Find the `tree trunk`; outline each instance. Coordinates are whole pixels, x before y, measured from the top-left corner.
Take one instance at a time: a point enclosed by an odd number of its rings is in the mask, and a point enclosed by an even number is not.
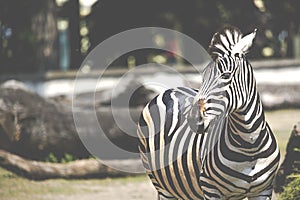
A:
[[[40,67],[39,70],[48,70],[56,66],[57,66],[57,40],[58,34],[57,27],[57,23],[56,6],[54,0],[46,0],[41,6],[39,10],[32,18],[31,28],[33,32],[36,37],[37,43],[36,50],[37,62]]]
[[[48,163],[29,160],[23,158],[19,156],[15,155],[3,150],[0,150],[0,166],[17,174],[24,177],[36,180],[48,179],[53,178],[63,178],[67,179],[82,178],[88,178],[111,177],[118,177],[132,175],[138,175],[136,174],[131,174],[113,169],[104,165],[99,161],[95,159],[87,159],[79,160],[64,164],[56,163]],[[110,162],[120,167],[128,169],[132,171],[141,171],[142,165],[140,160],[115,160]]]

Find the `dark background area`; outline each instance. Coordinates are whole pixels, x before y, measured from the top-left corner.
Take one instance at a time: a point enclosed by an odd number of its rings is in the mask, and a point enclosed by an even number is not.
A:
[[[179,31],[191,37],[200,43],[203,47],[207,48],[211,37],[214,33],[225,25],[230,24],[239,27],[243,33],[248,33],[258,27],[258,33],[254,47],[248,57],[254,59],[275,58],[294,58],[299,57],[300,35],[300,3],[295,0],[248,0],[244,1],[236,0],[229,0],[225,1],[219,0],[193,0],[187,1],[173,0],[153,1],[139,0],[99,0],[89,7],[77,0],[28,0],[24,1],[16,0],[0,0],[0,73],[41,73],[51,70],[67,70],[78,69],[85,56],[98,44],[108,38],[123,31],[134,28],[151,26],[168,28]],[[136,57],[136,65],[147,63],[148,54],[160,54],[161,52],[154,49],[149,50],[131,52],[116,60],[112,65],[128,67],[128,56]]]

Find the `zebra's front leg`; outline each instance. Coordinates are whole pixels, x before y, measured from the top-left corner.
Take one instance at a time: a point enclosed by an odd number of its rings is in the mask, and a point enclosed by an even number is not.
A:
[[[271,200],[271,196],[257,196],[255,197],[248,197],[248,200]]]
[[[272,196],[272,190],[273,192],[272,187],[271,189],[265,190],[259,194],[256,194],[258,195],[248,197],[248,200],[271,200]]]
[[[161,200],[177,200],[177,198],[169,196],[167,197],[158,193],[158,198],[156,199]]]

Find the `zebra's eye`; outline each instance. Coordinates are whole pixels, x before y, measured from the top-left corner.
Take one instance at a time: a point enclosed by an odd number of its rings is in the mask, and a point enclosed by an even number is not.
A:
[[[231,73],[227,72],[226,72],[222,74],[221,77],[223,79],[229,79],[231,77]]]

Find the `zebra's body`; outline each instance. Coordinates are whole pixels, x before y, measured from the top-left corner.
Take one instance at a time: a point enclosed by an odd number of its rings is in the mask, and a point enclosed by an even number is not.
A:
[[[139,127],[138,132],[141,139],[142,137],[140,148],[143,163],[152,182],[160,194],[166,197],[180,197],[184,199],[194,199],[201,198],[202,194],[198,179],[200,174],[201,164],[200,160],[193,157],[200,157],[200,150],[204,135],[196,134],[190,129],[184,117],[185,117],[196,94],[196,91],[189,88],[177,88],[168,90],[154,98],[145,108],[139,122]],[[165,125],[161,131],[161,120]],[[173,151],[177,149],[183,149],[180,151]],[[172,162],[172,166],[167,164]]]
[[[279,161],[279,152],[276,140],[265,119],[263,110],[253,75],[252,67],[244,57],[243,52],[249,48],[249,35],[242,38],[239,30],[228,28],[214,36],[210,47],[213,62],[206,67],[203,77],[203,83],[199,91],[188,88],[177,88],[168,90],[151,100],[144,109],[138,125],[138,133],[140,140],[139,148],[144,166],[161,199],[242,199],[246,197],[250,199],[266,199],[271,197],[273,180]]]

